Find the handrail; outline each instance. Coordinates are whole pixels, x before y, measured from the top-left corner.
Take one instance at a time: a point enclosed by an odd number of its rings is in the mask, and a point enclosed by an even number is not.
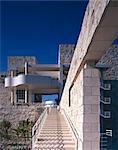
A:
[[[68,122],[73,134],[74,134],[74,136],[76,139],[76,150],[78,150],[78,139],[80,139],[81,140],[77,132],[77,131],[74,126],[72,122],[68,116],[66,112],[62,107],[61,110],[63,110],[65,116],[67,120],[67,122]]]
[[[37,136],[40,132],[44,122],[47,115],[47,108],[45,108],[45,109],[42,114],[41,114],[39,118],[36,122],[32,129],[32,147],[33,147],[36,140]]]

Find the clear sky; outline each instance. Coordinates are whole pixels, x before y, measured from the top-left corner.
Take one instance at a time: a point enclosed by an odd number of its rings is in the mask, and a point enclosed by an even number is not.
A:
[[[87,3],[88,2],[83,0],[81,1],[46,1],[9,1],[0,2],[1,6],[1,29],[0,56],[0,71],[4,71],[6,70],[7,62],[7,56],[16,56],[20,55],[22,56],[33,55],[37,57],[39,63],[49,63],[54,64],[52,63],[57,63],[58,51],[58,45],[62,43],[66,43],[75,44],[77,40],[80,31],[83,18]]]

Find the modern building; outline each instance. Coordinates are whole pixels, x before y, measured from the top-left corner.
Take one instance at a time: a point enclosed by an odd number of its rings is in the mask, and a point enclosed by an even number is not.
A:
[[[117,131],[115,123],[117,124],[117,103],[117,87],[118,73],[118,55],[117,46],[110,47],[116,38],[118,38],[118,20],[115,19],[118,13],[118,1],[107,0],[103,1],[96,0],[96,1],[89,0],[85,13],[80,33],[77,42],[71,64],[66,81],[60,103],[61,111],[67,115],[70,121],[77,140],[77,144],[78,150],[114,150],[118,149],[117,143],[118,139]],[[99,61],[101,65],[97,65]],[[101,76],[103,71],[103,77]],[[102,55],[104,58],[101,59]],[[106,52],[106,55],[103,54]],[[112,119],[115,118],[116,120]]]
[[[36,63],[35,59],[32,59],[34,63],[30,63],[29,58],[22,61],[22,58],[15,57],[16,60],[9,64],[14,68],[10,67],[8,75],[5,80],[5,87],[9,90],[10,94],[10,100],[13,105],[18,103],[23,104],[38,102],[42,102],[42,94],[50,94],[54,93],[59,95],[60,107],[61,112],[68,118],[68,124],[71,124],[70,128],[73,132],[77,142],[76,143],[77,150],[118,150],[118,130],[117,126],[118,122],[118,116],[117,112],[118,106],[118,91],[118,45],[112,45],[112,41],[113,42],[118,35],[118,21],[116,17],[118,13],[118,2],[109,0],[101,1],[98,0],[94,1],[90,0],[86,9],[85,14],[82,25],[81,30],[76,46],[72,45],[60,45],[59,63],[54,65],[41,65]],[[110,44],[112,46],[109,48]]]
[[[66,78],[64,74],[64,72],[68,73],[69,68],[72,55],[69,55],[74,52],[74,45],[62,44],[59,47],[59,53],[58,64],[38,64],[36,57],[32,56],[9,56],[8,59],[8,64],[7,71],[5,72],[1,72],[0,75],[0,121],[4,119],[9,120],[12,124],[16,126],[17,125],[19,121],[23,120],[28,119],[32,121],[36,121],[37,117],[37,109],[38,111],[40,106],[41,108],[42,106],[43,97],[47,96],[49,97],[53,96],[52,97],[56,99],[56,103],[59,104],[59,102],[64,85],[64,81]],[[63,52],[66,57],[64,51],[67,53],[68,63],[66,58],[62,63],[62,58]],[[66,61],[68,68],[65,69],[63,64]]]
[[[118,97],[118,49],[118,45],[112,45],[106,52],[98,62],[97,64],[91,63],[91,66],[87,66],[89,67],[85,73],[84,82],[86,83],[81,83],[85,89],[85,94],[87,97],[87,108],[83,108],[87,111],[89,118],[89,113],[93,110],[95,115],[97,112],[98,107],[94,107],[98,104],[100,109],[98,112],[99,112],[99,120],[98,126],[95,122],[93,127],[88,124],[86,124],[86,131],[89,135],[89,127],[92,130],[98,130],[100,135],[100,150],[117,150],[118,146],[118,131],[117,127],[118,121],[118,115],[117,111],[118,107],[118,101],[117,103]],[[76,124],[78,119],[75,117],[79,117],[79,112],[81,115],[81,109],[76,107],[81,100],[81,96],[84,95],[78,86],[79,91],[78,92],[77,87],[73,90],[73,86],[72,86],[69,91],[69,95],[68,106],[71,110],[69,113],[71,114],[69,115],[73,115],[73,120],[72,118],[73,125],[76,130],[80,130],[81,124],[79,124],[78,129],[77,129]],[[97,81],[99,85],[99,88],[97,89],[96,85]],[[91,75],[93,76],[94,74],[94,79],[90,80]],[[97,98],[98,96],[99,101],[95,101],[96,96]],[[91,94],[93,93],[93,94],[94,99],[92,100]],[[74,90],[76,91],[76,93],[74,96]],[[76,95],[80,93],[79,97]],[[92,121],[90,122],[94,122],[94,117]],[[79,81],[80,83],[81,79],[80,77]],[[77,113],[78,111],[78,115],[74,115]],[[95,69],[92,71],[93,67]],[[73,101],[73,97],[74,99],[76,101]],[[99,78],[97,80],[96,76],[97,77]],[[92,103],[93,100],[94,106]],[[98,75],[96,74],[98,71]],[[97,138],[96,141],[97,143]],[[92,131],[91,132],[92,135]]]
[[[107,50],[105,54],[101,59],[99,62],[98,66],[100,73],[100,95],[100,134],[101,132],[100,140],[101,138],[100,142],[101,150],[106,148],[108,150],[117,150],[118,144],[118,128],[117,130],[118,116],[117,112],[118,106],[118,101],[117,103],[118,95],[118,91],[117,93],[118,87],[118,45],[113,45],[112,47]]]
[[[69,45],[63,44],[65,45],[60,45],[59,49],[60,53],[59,54],[60,64],[50,65],[46,65],[36,64],[36,58],[34,57],[9,57],[8,77],[7,78],[5,73],[1,75],[2,78],[5,77],[5,87],[9,89],[11,94],[10,99],[11,99],[11,103],[16,104],[24,104],[41,103],[42,101],[42,95],[47,94],[56,94],[60,95],[62,91],[65,84],[72,57],[74,50],[74,45]],[[117,111],[118,105],[117,107],[118,92],[117,94],[118,84],[118,66],[117,62],[118,54],[118,47],[117,45],[113,45],[112,47],[108,49],[106,53],[99,61],[95,66],[99,71],[100,76],[99,80],[100,84],[100,102],[99,100],[100,108],[100,144],[101,150],[106,148],[108,150],[113,149],[111,150],[116,150],[116,147],[118,147],[118,140],[117,122],[118,118]],[[69,103],[70,107],[72,104],[72,92],[71,95]],[[66,54],[68,54],[68,58],[65,57]],[[4,80],[0,80],[3,81],[4,83]]]
[[[9,57],[9,74],[5,79],[5,87],[10,89],[11,93],[11,103],[15,104],[26,103],[31,103],[42,102],[42,95],[45,94],[59,94],[60,90],[60,68],[58,64],[51,65],[51,64],[44,65],[38,64],[36,62],[36,58],[34,57],[30,57],[26,56],[28,57]]]
[[[63,44],[59,46],[59,64],[49,64],[45,65],[36,63],[37,62],[35,57],[23,56],[19,56],[9,57],[8,62],[8,73],[1,73],[1,83],[6,85],[4,86],[9,90],[9,94],[10,100],[12,104],[22,105],[27,104],[31,105],[35,103],[42,103],[42,96],[48,94],[58,94],[58,102],[59,102],[67,77],[70,66],[71,61],[75,46],[72,45]],[[105,149],[110,150],[116,150],[118,146],[118,133],[117,129],[118,117],[117,113],[118,103],[117,104],[118,94],[117,90],[118,88],[118,62],[117,64],[118,56],[118,45],[113,45],[113,46],[106,51],[106,52],[94,67],[99,70],[99,85],[100,83],[99,91],[95,91],[94,96],[100,91],[99,106],[100,104],[100,122],[99,126],[100,138],[100,149],[103,150]],[[68,104],[71,107],[73,104],[72,99],[74,95],[70,88],[70,98]],[[89,94],[89,90],[86,88],[88,94]],[[5,83],[3,82],[5,77]],[[88,95],[88,99],[90,96]]]
[[[5,79],[5,87],[9,89],[11,93],[11,103],[16,104],[22,104],[26,103],[27,104],[31,103],[42,102],[42,95],[51,94],[56,94],[58,95],[58,99],[60,99],[61,95],[67,76],[71,61],[74,51],[74,45],[65,44],[61,44],[60,46],[59,44],[59,53],[58,64],[38,64],[36,58],[32,56],[12,56],[8,58],[8,75]]]

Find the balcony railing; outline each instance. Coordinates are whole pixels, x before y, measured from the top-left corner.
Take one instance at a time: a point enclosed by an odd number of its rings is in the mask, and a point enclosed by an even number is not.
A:
[[[107,150],[108,144],[108,139],[106,133],[100,133],[100,149],[103,150]]]
[[[104,83],[106,84],[102,83],[101,84],[100,88],[104,90],[111,90],[111,84],[108,84]]]
[[[111,97],[104,97],[100,99],[101,102],[105,104],[111,104]]]
[[[104,111],[99,114],[102,116],[102,117],[108,119],[106,118],[111,118],[111,112],[109,111]]]
[[[106,135],[112,137],[112,129],[106,129]]]

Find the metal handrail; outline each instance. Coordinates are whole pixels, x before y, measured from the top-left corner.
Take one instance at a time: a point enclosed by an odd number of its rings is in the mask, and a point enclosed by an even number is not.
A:
[[[104,98],[100,98],[100,101],[105,104],[111,104],[111,98],[109,97],[102,97]]]
[[[110,118],[111,116],[111,112],[109,111],[102,111],[101,110],[100,115],[105,118]]]
[[[45,109],[39,118],[36,122],[32,129],[32,147],[33,147],[36,140],[37,136],[40,132],[44,122],[47,115],[47,108],[45,108]]]
[[[80,139],[82,143],[82,140],[80,138],[77,132],[77,131],[74,126],[72,122],[68,116],[66,112],[62,107],[61,110],[63,110],[65,116],[70,127],[72,132],[73,133],[75,138],[76,138],[76,150],[78,150],[78,139]]]

